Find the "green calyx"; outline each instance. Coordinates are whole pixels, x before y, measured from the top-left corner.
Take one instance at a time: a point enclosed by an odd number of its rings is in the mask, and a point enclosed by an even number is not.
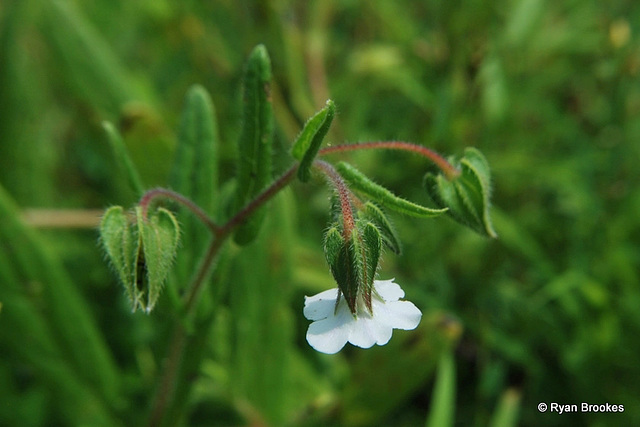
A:
[[[381,252],[382,239],[380,231],[372,222],[362,219],[357,219],[355,228],[345,234],[340,225],[336,223],[329,228],[325,235],[324,248],[326,258],[333,276],[339,287],[341,294],[345,299],[351,312],[355,316],[357,312],[357,303],[358,295],[362,295],[365,307],[372,313],[371,295],[373,288],[373,284],[379,263]]]
[[[424,179],[424,184],[429,195],[440,208],[448,208],[447,213],[458,222],[487,237],[495,238],[497,235],[491,223],[490,212],[491,179],[489,165],[482,153],[474,148],[467,148],[462,158],[456,163],[461,172],[457,177],[448,179],[441,174],[427,173]]]
[[[142,213],[142,208],[138,206],[135,211],[135,221],[131,220],[129,215],[119,206],[115,206],[108,209],[102,219],[100,226],[101,241],[111,263],[125,289],[134,311],[139,308],[148,313],[152,310],[158,298],[169,273],[176,253],[179,239],[179,226],[173,214],[164,208],[159,208],[145,219]]]

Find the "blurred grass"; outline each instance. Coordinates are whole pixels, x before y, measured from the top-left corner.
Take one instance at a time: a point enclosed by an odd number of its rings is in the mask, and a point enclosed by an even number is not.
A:
[[[240,131],[240,79],[244,60],[255,44],[264,43],[271,55],[274,73],[273,98],[281,156],[303,124],[330,96],[339,108],[329,142],[399,139],[422,143],[445,154],[461,153],[465,146],[477,146],[489,160],[494,176],[494,224],[501,239],[489,242],[445,219],[425,221],[394,217],[406,251],[401,258],[386,254],[381,276],[395,276],[426,316],[417,332],[397,332],[388,346],[364,351],[349,348],[336,358],[313,353],[304,340],[303,297],[333,286],[319,245],[328,216],[327,191],[318,185],[293,185],[294,195],[283,195],[271,205],[268,230],[246,252],[230,246],[213,275],[211,296],[215,319],[203,345],[203,362],[191,394],[183,396],[190,415],[179,420],[188,425],[229,425],[267,422],[273,425],[423,425],[431,408],[435,366],[446,343],[455,343],[455,422],[460,425],[502,425],[517,416],[519,425],[638,424],[640,303],[640,188],[637,169],[640,147],[640,4],[623,0],[609,2],[524,0],[449,2],[343,1],[95,2],[6,0],[0,4],[0,239],[0,350],[3,360],[0,377],[0,425],[140,425],[161,364],[173,313],[167,300],[150,317],[129,313],[123,294],[103,262],[93,231],[33,230],[18,220],[17,207],[95,209],[114,204],[130,205],[136,198],[116,165],[101,126],[104,119],[116,123],[147,188],[167,184],[184,96],[191,84],[200,83],[211,93],[220,127],[220,182],[228,182],[234,171],[235,142]],[[422,160],[399,152],[349,154],[358,167],[411,201],[428,202],[420,183],[427,166]],[[625,404],[623,414],[539,414],[538,402]],[[449,321],[464,329],[460,339],[446,331]],[[289,163],[276,156],[277,169]]]

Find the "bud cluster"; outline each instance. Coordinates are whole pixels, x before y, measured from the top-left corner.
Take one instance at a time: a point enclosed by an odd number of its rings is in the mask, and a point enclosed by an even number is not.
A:
[[[163,208],[159,208],[148,217],[143,214],[143,208],[139,205],[135,210],[135,220],[131,221],[129,216],[121,206],[113,206],[107,210],[102,219],[100,226],[101,240],[111,264],[116,271],[124,287],[132,306],[133,311],[139,308],[148,313],[152,310],[158,298],[163,285],[170,271],[177,249],[179,238],[179,228],[177,220],[171,212]]]

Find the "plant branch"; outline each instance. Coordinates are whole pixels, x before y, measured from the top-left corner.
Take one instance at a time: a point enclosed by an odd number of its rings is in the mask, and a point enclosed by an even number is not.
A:
[[[221,228],[221,234],[225,235],[230,232],[244,221],[253,213],[282,189],[294,178],[298,165],[297,163],[284,173],[275,181],[254,199],[237,213],[225,224]]]
[[[171,200],[180,204],[187,208],[193,213],[216,235],[220,234],[221,227],[215,223],[207,213],[194,202],[186,197],[176,192],[162,188],[157,188],[148,191],[144,194],[139,203],[142,208],[143,217],[146,220],[149,207],[156,199],[163,198]]]
[[[192,201],[178,193],[160,188],[148,191],[140,201],[145,219],[150,205],[156,198],[166,198],[179,203],[191,210],[213,233],[214,237],[192,280],[184,298],[185,317],[188,318],[194,314],[208,275],[211,270],[224,243],[236,227],[243,223],[248,217],[272,198],[294,178],[298,163],[285,172],[260,194],[239,211],[222,226],[217,225],[203,210]],[[185,323],[180,321],[176,326],[170,342],[165,368],[154,399],[149,420],[149,427],[161,425],[166,412],[173,402],[177,380],[188,339]],[[430,159],[450,178],[457,176],[460,172],[434,151],[418,145],[402,142],[390,141],[392,142],[374,142],[350,145],[342,145],[325,148],[319,151],[320,155],[364,149],[396,149],[414,152]],[[339,194],[343,218],[343,232],[348,239],[355,225],[350,191],[341,176],[330,163],[322,160],[316,160],[313,165],[321,170],[329,179]]]
[[[411,143],[396,141],[380,141],[378,142],[369,142],[363,143],[338,145],[321,149],[318,154],[321,155],[326,155],[335,153],[368,149],[391,149],[407,151],[415,153],[427,158],[439,167],[449,180],[453,179],[460,175],[460,171],[452,165],[443,157],[435,151],[423,146]]]
[[[146,202],[142,212],[154,197],[166,197],[184,204],[188,207],[194,206],[198,209],[191,209],[200,219],[207,218],[209,222],[205,222],[214,233],[214,237],[192,280],[184,299],[185,318],[189,318],[195,311],[201,294],[205,284],[205,280],[214,265],[221,248],[234,229],[287,185],[295,175],[298,165],[294,165],[253,200],[230,219],[227,223],[220,227],[214,224],[206,214],[202,215],[197,212],[205,213],[191,201],[176,193],[161,189],[152,190],[145,195],[140,203]],[[153,427],[161,425],[166,412],[173,400],[181,364],[188,339],[186,328],[184,322],[178,322],[174,330],[170,343],[164,371],[153,403],[149,420],[149,426]]]

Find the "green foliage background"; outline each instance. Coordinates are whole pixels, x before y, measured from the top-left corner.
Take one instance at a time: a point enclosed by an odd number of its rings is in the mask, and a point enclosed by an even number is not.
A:
[[[211,93],[218,119],[220,183],[232,178],[240,123],[240,79],[245,59],[255,44],[264,43],[271,55],[274,77],[272,96],[276,121],[276,170],[292,162],[286,152],[305,120],[332,98],[339,110],[327,139],[332,143],[395,139],[418,142],[445,154],[460,154],[467,145],[481,149],[493,172],[493,221],[500,239],[486,240],[446,219],[394,218],[405,249],[401,257],[386,253],[380,277],[395,277],[424,314],[421,326],[414,332],[398,332],[387,346],[365,350],[348,348],[335,357],[318,354],[306,344],[302,297],[334,286],[320,247],[328,216],[328,193],[320,180],[292,186],[273,201],[258,241],[244,249],[231,245],[225,251],[205,296],[205,311],[213,320],[195,331],[194,351],[202,351],[205,359],[178,389],[186,411],[173,413],[170,422],[192,425],[417,425],[447,421],[461,425],[511,425],[510,414],[519,425],[640,424],[640,278],[640,183],[637,165],[640,148],[640,3],[622,0],[598,2],[576,0],[364,1],[124,1],[4,0],[0,8],[0,425],[143,425],[175,317],[168,302],[182,288],[174,282],[152,314],[131,313],[120,286],[104,261],[94,229],[37,229],[22,220],[24,208],[102,209],[113,204],[131,206],[137,199],[115,162],[101,125],[103,119],[117,123],[147,188],[168,184],[183,98],[190,85],[200,83]],[[344,155],[375,179],[413,201],[428,202],[420,183],[428,165],[420,158],[393,151]],[[623,404],[625,413],[539,414],[538,402]]]

